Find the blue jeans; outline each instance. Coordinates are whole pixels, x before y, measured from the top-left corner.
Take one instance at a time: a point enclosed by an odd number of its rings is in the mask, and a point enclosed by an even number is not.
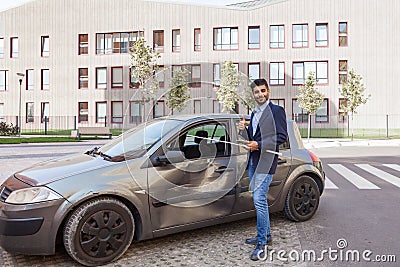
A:
[[[272,174],[265,174],[255,173],[255,167],[251,159],[250,160],[248,171],[253,198],[254,204],[256,210],[257,224],[257,243],[264,245],[267,243],[267,235],[271,235],[269,213],[267,199],[267,195],[270,184],[272,180],[273,176]]]

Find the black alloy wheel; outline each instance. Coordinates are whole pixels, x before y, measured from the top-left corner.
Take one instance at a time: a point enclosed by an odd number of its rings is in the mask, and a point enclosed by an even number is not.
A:
[[[315,213],[318,207],[320,198],[320,192],[317,184],[314,179],[308,176],[304,175],[297,178],[291,186],[286,199],[284,212],[286,216],[291,220],[298,222],[299,221],[305,221],[311,218]]]
[[[104,197],[91,200],[78,207],[70,216],[67,221],[64,228],[64,245],[67,252],[73,259],[86,266],[95,266],[111,262],[119,258],[128,248],[133,238],[135,228],[134,219],[129,209],[121,201],[108,197]]]

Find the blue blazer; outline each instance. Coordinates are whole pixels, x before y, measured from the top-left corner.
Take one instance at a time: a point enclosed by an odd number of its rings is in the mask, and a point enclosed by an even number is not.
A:
[[[266,152],[268,150],[279,152],[279,145],[286,142],[288,136],[285,110],[280,106],[270,102],[263,112],[260,119],[258,126],[254,135],[253,134],[253,130],[252,123],[254,115],[254,111],[251,115],[250,123],[247,129],[250,141],[257,141],[259,149],[250,153],[250,157],[252,160],[253,164],[257,165],[255,173],[263,173],[274,174],[277,167],[278,155]]]

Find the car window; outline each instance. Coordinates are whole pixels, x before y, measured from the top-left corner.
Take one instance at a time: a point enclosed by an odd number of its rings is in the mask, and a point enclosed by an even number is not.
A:
[[[230,143],[225,143],[230,140],[228,134],[227,128],[225,125],[218,123],[209,123],[196,126],[186,130],[180,134],[178,138],[167,144],[167,150],[181,150],[184,154],[185,158],[189,159],[193,159],[205,157],[217,157],[230,155],[231,151]]]

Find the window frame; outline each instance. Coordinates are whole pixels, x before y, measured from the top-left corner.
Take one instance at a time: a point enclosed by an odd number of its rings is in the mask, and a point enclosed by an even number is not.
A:
[[[95,88],[101,90],[107,90],[108,85],[107,72],[107,67],[96,67],[96,81]],[[101,83],[101,85],[105,84],[105,87],[99,87],[99,72],[100,70],[104,70],[105,74],[105,83]]]
[[[213,50],[216,51],[226,51],[239,50],[239,27],[237,26],[235,27],[214,27],[213,30]],[[229,43],[224,43],[224,30],[229,30]],[[217,42],[218,40],[216,40],[219,35],[220,42]],[[235,36],[237,37],[237,40],[232,40]],[[236,34],[234,33],[236,30]],[[220,33],[217,32],[220,31]]]
[[[305,110],[299,107],[298,104],[297,105],[299,109],[301,109],[301,113],[294,113],[294,104],[297,103],[297,102],[298,98],[292,98],[292,120],[293,120],[298,124],[308,123],[309,115],[308,117],[308,112]],[[300,116],[301,120],[300,122],[299,118]]]
[[[256,50],[261,48],[261,40],[260,27],[259,25],[257,26],[248,26],[248,49],[251,50]],[[258,42],[251,42],[250,37],[251,36],[250,33],[251,30],[255,30],[257,29],[258,31]],[[254,47],[250,47],[254,45],[256,46]]]
[[[2,71],[4,74],[4,81],[0,82],[0,91],[8,91],[8,70],[0,70],[0,74]],[[4,82],[4,85],[2,85],[2,82]]]
[[[348,69],[348,60],[339,60],[338,71],[338,81],[341,86],[347,82],[349,67]],[[344,65],[340,63],[345,63],[346,69],[342,69],[341,66]],[[342,78],[343,76],[344,78],[344,79]]]
[[[107,101],[99,101],[95,102],[95,104],[96,109],[95,112],[96,112],[95,115],[96,113],[95,123],[103,123],[103,124],[107,123]],[[105,116],[103,118],[99,117],[99,110],[100,112],[99,104],[104,104],[105,110]],[[100,121],[103,120],[105,121]]]
[[[49,36],[47,35],[45,36],[41,36],[41,57],[49,57],[50,55],[50,45],[49,41],[50,43]],[[47,51],[45,50],[46,48],[47,46]],[[46,41],[47,39],[47,43]]]
[[[78,55],[88,55],[89,45],[89,38],[88,34],[78,34]],[[85,37],[86,35],[86,39]]]
[[[88,74],[88,68],[79,68],[78,71],[78,89],[88,89],[89,85]],[[86,76],[83,74],[84,70],[86,70]]]
[[[164,30],[153,30],[153,51],[160,53],[164,53],[165,47],[165,37]]]
[[[89,103],[87,102],[78,102],[78,123],[88,123],[89,121]],[[81,104],[86,104],[86,114],[81,114],[85,109],[81,107]]]
[[[34,73],[34,69],[27,69],[26,72],[26,82],[25,89],[28,91],[34,90],[34,83],[35,79],[33,78],[35,78]],[[32,83],[32,84],[30,83],[31,81]]]
[[[195,52],[201,52],[201,28],[194,28],[194,47],[193,47]],[[198,32],[198,35],[196,35],[196,32]]]
[[[111,88],[114,89],[122,89],[123,87],[124,80],[123,73],[123,67],[121,66],[115,66],[111,67]],[[117,75],[113,72],[118,70],[119,70],[120,70],[120,73],[121,77],[120,81],[114,81],[114,79],[116,76]]]
[[[283,24],[279,24],[277,25],[270,25],[269,28],[270,33],[269,36],[269,48],[272,49],[284,49],[285,47],[285,25]],[[278,36],[278,41],[272,41],[273,37],[273,33],[272,29],[274,28],[277,28]],[[277,44],[277,46],[272,46],[272,44]],[[282,36],[283,40],[281,41],[280,39]],[[282,47],[281,45],[282,43]]]
[[[166,112],[166,108],[165,101],[163,100],[159,100],[154,104],[152,112],[153,114],[153,119],[155,118],[164,117],[166,113],[165,110]],[[158,108],[157,108],[160,103],[162,106],[162,114],[160,115],[157,114]]]
[[[213,87],[220,87],[221,73],[221,64],[219,63],[213,63]],[[218,68],[217,72],[219,73],[216,73],[216,65],[217,67],[218,65]],[[220,78],[218,79],[215,78]],[[216,75],[217,74],[219,75]],[[219,77],[216,77],[217,76]]]
[[[285,76],[285,62],[270,62],[269,65],[269,86],[285,86],[286,81]],[[271,71],[273,69],[271,65],[273,64],[278,64],[278,75],[277,79],[274,78]],[[281,73],[281,65],[283,65],[283,76],[282,80],[280,77]],[[273,83],[276,79],[277,83]],[[283,81],[283,83],[279,83],[282,81]]]
[[[286,103],[285,98],[271,98],[270,100],[273,104],[278,105],[282,107],[285,109],[286,105]],[[281,102],[283,102],[283,107],[281,104]]]
[[[325,48],[329,47],[329,30],[328,23],[316,23],[315,26],[315,47],[320,48]],[[320,26],[325,26],[326,34],[326,40],[322,39],[317,39],[318,37],[318,27],[322,27]],[[326,44],[324,45],[318,45],[319,42],[326,42]]]
[[[308,23],[300,23],[296,24],[293,24],[292,27],[292,48],[308,48],[309,46],[309,30]],[[297,26],[301,26],[301,33],[302,37],[301,40],[297,40],[295,35],[297,31],[296,31],[295,27],[299,27]],[[294,44],[299,44],[297,43],[302,44],[298,46]],[[306,29],[303,28],[306,27]],[[306,40],[303,39],[306,38]]]
[[[255,79],[259,79],[261,76],[261,63],[259,62],[249,62],[247,65],[247,74],[248,78],[252,80],[253,82]],[[258,66],[258,77],[255,78],[251,78],[250,75],[250,66]]]
[[[292,62],[292,84],[293,86],[304,85],[307,78],[308,73],[305,73],[305,64],[315,63],[315,78],[319,80],[323,79],[325,80],[326,78],[326,83],[318,82],[315,84],[320,86],[320,85],[324,86],[329,85],[329,61],[327,60],[322,60],[320,61],[296,61]],[[295,83],[295,80],[299,80],[300,78],[295,77],[295,64],[302,64],[302,73],[303,71],[302,83]],[[327,69],[326,68],[326,73],[327,77],[319,77],[318,74],[318,63],[326,63]]]
[[[338,23],[338,46],[341,47],[348,47],[348,22],[345,22],[343,21]],[[341,25],[344,24],[345,24],[345,31],[342,31]],[[345,40],[343,44],[342,40]]]
[[[26,115],[25,120],[25,122],[28,123],[34,123],[34,102],[26,102],[25,117]],[[31,113],[33,114],[29,114],[29,111],[33,112]],[[28,107],[31,106],[31,109]]]
[[[50,70],[48,69],[41,69],[41,89],[42,91],[46,91],[50,90]],[[45,74],[47,73],[47,83],[45,83],[45,76],[46,78]]]
[[[124,112],[123,105],[123,101],[111,101],[111,123],[116,124],[122,124],[123,122],[124,117],[123,110]],[[115,111],[117,107],[114,106],[114,104],[120,104],[121,106],[121,116],[118,116],[118,114],[114,114]]]
[[[0,59],[3,59],[4,57],[4,39],[2,36],[0,39]]]
[[[50,112],[50,107],[49,102],[41,102],[41,123],[44,123],[45,122],[45,118],[47,118],[47,122],[49,122]],[[47,114],[44,114],[46,110],[46,105],[48,109],[48,116],[45,115]]]
[[[347,112],[343,111],[341,107],[344,105],[347,106],[347,102],[345,98],[339,98],[338,105],[338,123],[347,123],[348,121],[348,116]]]
[[[201,87],[201,64],[191,64],[190,67],[190,76],[189,86],[193,88],[197,88]],[[194,70],[192,70],[196,67],[200,68],[199,69],[199,77],[194,77]]]
[[[19,38],[17,37],[10,37],[10,58],[18,58],[19,56]],[[13,42],[16,41],[16,44]]]
[[[134,101],[130,101],[129,104],[129,122],[137,125],[141,123],[142,123],[142,103],[140,101],[136,100]],[[132,112],[132,104],[138,105],[138,107],[139,115],[133,115]]]
[[[314,123],[329,123],[329,98],[324,98],[324,99],[321,105],[317,110],[314,117],[315,117],[314,121],[316,122]],[[326,113],[325,115],[321,115],[317,113],[323,108],[322,106],[325,102],[326,104]],[[319,118],[325,118],[325,120],[319,120]]]
[[[181,36],[180,29],[172,29],[172,51],[173,53],[177,53],[181,52]],[[178,33],[177,35],[175,34]]]

